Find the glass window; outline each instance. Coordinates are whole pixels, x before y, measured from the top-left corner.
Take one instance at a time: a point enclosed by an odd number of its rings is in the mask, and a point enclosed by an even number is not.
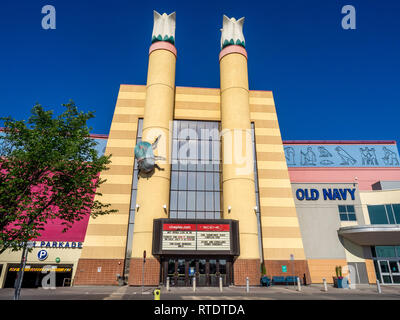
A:
[[[216,260],[209,260],[209,270],[210,274],[215,274],[216,272]]]
[[[219,272],[222,274],[226,274],[226,260],[219,260]]]
[[[354,205],[339,205],[338,207],[340,219],[340,221],[357,221],[355,211]]]
[[[174,172],[174,170],[171,174],[171,190],[177,190],[178,188],[178,172]]]
[[[205,218],[208,219],[215,219],[215,217],[214,212],[206,212],[205,214]]]
[[[393,209],[396,222],[396,224],[400,224],[400,204],[392,204],[392,207]]]
[[[129,223],[130,224],[134,224],[135,218],[135,210],[130,210]]]
[[[389,261],[389,263],[390,269],[392,273],[399,273],[399,271],[398,262],[396,261]]]
[[[177,193],[179,192],[175,191],[171,191],[170,200],[170,210],[177,210]]]
[[[170,218],[173,213],[178,218],[185,217],[189,219],[200,219],[220,217],[220,194],[221,190],[220,181],[221,167],[219,162],[220,156],[220,147],[219,129],[220,125],[218,122],[174,120],[172,154],[175,158],[187,160],[189,153],[191,161],[187,162],[177,161],[177,163],[172,163],[171,172]],[[202,164],[196,158],[205,160]],[[213,163],[209,161],[216,159]],[[209,129],[213,129],[212,133]]]
[[[375,248],[377,257],[379,258],[383,258],[394,257],[396,256],[395,249],[395,247],[393,246],[376,246]]]
[[[204,203],[204,192],[197,192],[196,209],[201,211],[205,210]]]
[[[205,210],[208,211],[214,211],[214,206],[213,193],[211,192],[206,192],[205,205]]]
[[[207,172],[205,176],[206,180],[205,178],[205,189],[208,191],[212,191],[214,189],[213,186],[213,173],[209,173]]]
[[[214,193],[214,208],[216,212],[219,212],[220,210],[220,194],[221,193],[218,192]]]
[[[143,121],[143,119],[139,119],[138,122],[137,138],[138,137],[142,137]]]
[[[348,214],[348,217],[349,221],[356,221],[357,219],[356,220],[356,215],[354,214]]]
[[[196,210],[196,193],[194,192],[188,192],[187,203],[187,210]]]
[[[177,218],[180,219],[186,219],[186,212],[182,211],[178,211],[178,213]]]
[[[197,211],[196,214],[196,218],[199,219],[205,219],[205,214],[206,213]]]
[[[180,171],[179,174],[179,190],[186,190],[187,188],[187,173],[185,172]]]
[[[367,206],[371,224],[388,224],[388,220],[386,215],[386,211],[384,205],[369,205]]]
[[[387,215],[389,220],[389,224],[395,224],[394,216],[392,208],[392,205],[385,205]]]
[[[196,190],[196,172],[188,172],[188,190]]]
[[[171,209],[170,214],[170,218],[173,219],[177,218],[177,211],[174,210],[173,212]]]
[[[205,181],[205,173],[203,172],[197,172],[196,180],[197,182],[197,190],[204,190],[205,184],[204,179]]]
[[[133,189],[131,195],[131,209],[134,209],[136,205],[136,196],[137,190],[135,189]]]
[[[382,273],[389,273],[389,266],[387,261],[379,261]]]
[[[187,193],[184,191],[179,191],[178,194],[178,210],[186,210],[186,201]]]

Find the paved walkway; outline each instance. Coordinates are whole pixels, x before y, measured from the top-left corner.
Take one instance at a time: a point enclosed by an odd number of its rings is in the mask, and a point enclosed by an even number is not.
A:
[[[218,287],[197,287],[195,293],[191,287],[171,287],[169,292],[165,287],[161,287],[161,300],[275,300],[350,300],[372,300],[389,299],[400,300],[400,286],[381,286],[382,290],[381,294],[377,293],[376,285],[358,285],[356,289],[338,289],[328,285],[328,292],[323,292],[323,285],[311,285],[302,287],[300,292],[296,290],[298,287],[290,286],[254,287],[250,287],[248,294],[245,287],[224,287],[221,293]],[[36,289],[22,289],[21,294],[21,299],[36,300],[40,299],[43,300],[153,300],[153,296],[152,292],[156,288],[146,287],[145,288],[124,286],[120,287],[108,286],[93,286],[83,287],[67,287],[57,288],[53,290],[40,288]],[[14,289],[0,289],[0,300],[12,300]]]

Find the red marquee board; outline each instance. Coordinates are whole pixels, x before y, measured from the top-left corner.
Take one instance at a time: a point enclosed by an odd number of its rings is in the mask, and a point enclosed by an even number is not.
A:
[[[230,224],[186,224],[164,223],[162,230],[162,250],[191,250],[222,251],[230,251]]]

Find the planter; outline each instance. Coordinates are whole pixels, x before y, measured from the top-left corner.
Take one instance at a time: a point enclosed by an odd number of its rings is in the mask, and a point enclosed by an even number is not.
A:
[[[348,281],[349,280],[345,277],[340,278],[334,277],[333,276],[334,283],[334,287],[337,288],[349,288]]]

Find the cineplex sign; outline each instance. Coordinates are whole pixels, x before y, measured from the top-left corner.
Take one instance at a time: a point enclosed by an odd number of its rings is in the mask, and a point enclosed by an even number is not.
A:
[[[222,252],[229,253],[235,250],[237,240],[238,242],[237,231],[237,221],[228,220],[227,223],[221,223],[221,220],[210,220],[194,223],[191,221],[173,221],[166,219],[157,219],[154,224],[155,231],[152,235],[157,235],[153,242],[153,249],[160,253],[177,252],[188,252],[192,253],[199,252]]]

